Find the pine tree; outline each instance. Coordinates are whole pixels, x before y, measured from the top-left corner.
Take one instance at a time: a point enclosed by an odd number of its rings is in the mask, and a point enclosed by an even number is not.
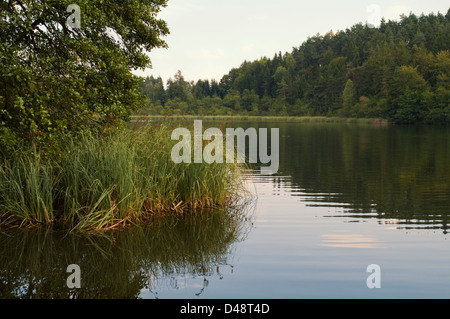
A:
[[[340,112],[341,115],[346,116],[351,116],[353,115],[356,102],[356,93],[354,85],[352,80],[348,79],[345,85],[342,96],[343,102],[343,107],[341,111]]]

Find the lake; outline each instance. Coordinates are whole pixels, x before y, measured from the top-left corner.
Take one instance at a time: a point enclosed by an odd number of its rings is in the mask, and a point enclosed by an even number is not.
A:
[[[437,127],[393,126],[369,124],[250,122],[226,124],[231,127],[280,128],[279,172],[273,176],[260,175],[257,168],[248,170],[245,175],[246,183],[255,200],[245,206],[231,211],[212,211],[178,217],[156,218],[151,224],[96,236],[68,235],[49,230],[0,231],[0,298],[88,298],[201,299],[277,298],[292,299],[317,298],[450,298],[450,243],[448,236],[450,205],[450,129]],[[81,289],[68,289],[66,283],[69,274],[66,270],[69,264],[79,264],[81,272]],[[367,266],[379,265],[377,281],[380,288],[369,288]],[[203,122],[204,126],[219,124]]]

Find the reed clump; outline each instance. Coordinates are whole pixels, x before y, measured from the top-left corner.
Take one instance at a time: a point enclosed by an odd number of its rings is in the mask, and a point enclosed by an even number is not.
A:
[[[238,205],[245,191],[241,177],[242,167],[238,164],[205,163],[197,164],[175,164],[171,159],[171,150],[175,143],[170,137],[172,131],[168,126],[162,125],[157,126],[147,125],[136,129],[121,128],[101,137],[92,133],[85,133],[79,140],[68,140],[59,159],[43,158],[37,150],[28,151],[0,163],[0,224],[9,227],[27,227],[52,224],[67,227],[72,231],[101,231],[137,223],[157,214],[176,213],[214,207],[230,207]]]

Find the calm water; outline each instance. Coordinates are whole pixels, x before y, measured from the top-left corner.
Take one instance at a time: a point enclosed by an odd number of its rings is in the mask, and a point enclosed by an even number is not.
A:
[[[248,187],[258,198],[243,211],[216,211],[177,219],[172,217],[156,220],[149,227],[131,229],[99,237],[65,236],[49,231],[0,233],[0,296],[30,298],[66,297],[71,294],[81,298],[375,298],[450,298],[450,240],[448,234],[450,211],[450,129],[426,127],[387,127],[349,124],[259,123],[233,123],[232,127],[280,127],[280,168],[277,176],[262,176],[250,170],[246,177]],[[81,269],[81,289],[68,292],[66,266],[77,263]],[[368,289],[366,280],[370,274],[366,270],[371,263],[381,267],[381,288]]]

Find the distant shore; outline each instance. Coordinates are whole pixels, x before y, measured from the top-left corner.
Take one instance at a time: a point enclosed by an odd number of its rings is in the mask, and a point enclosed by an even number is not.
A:
[[[214,120],[254,121],[271,122],[295,122],[306,123],[310,122],[343,123],[354,123],[365,124],[386,125],[393,123],[385,119],[375,118],[352,118],[336,117],[314,116],[261,116],[239,115],[131,115],[131,121],[134,122],[140,120],[144,121],[153,119],[158,120],[164,119],[179,120],[189,120],[193,119]]]

